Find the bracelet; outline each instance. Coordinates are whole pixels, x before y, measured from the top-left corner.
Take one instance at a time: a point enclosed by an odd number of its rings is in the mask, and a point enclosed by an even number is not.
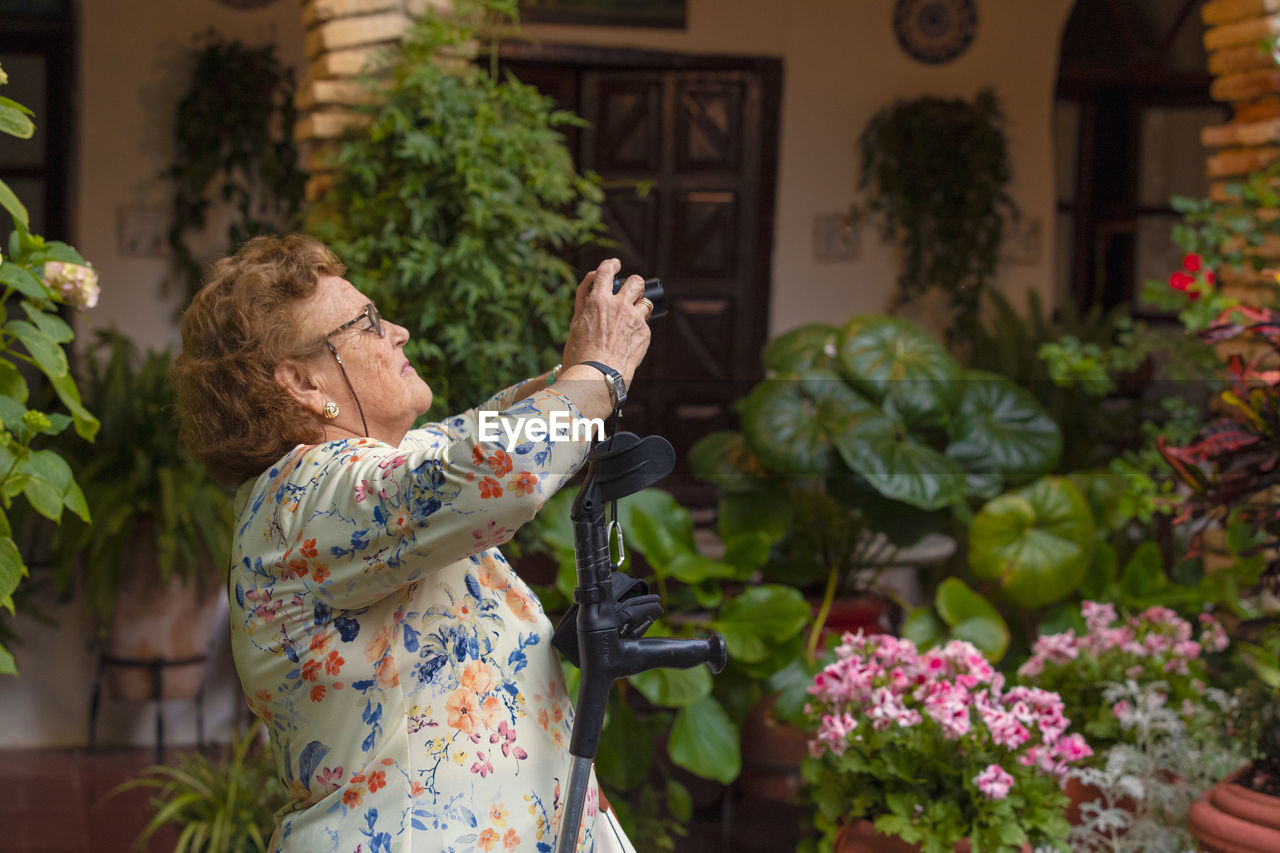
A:
[[[545,387],[549,387],[555,383],[558,378],[558,375],[564,365],[558,364],[552,368],[545,383]]]

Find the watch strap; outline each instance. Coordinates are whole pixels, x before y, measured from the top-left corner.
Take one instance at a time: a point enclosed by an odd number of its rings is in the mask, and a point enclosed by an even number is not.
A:
[[[619,371],[602,363],[594,361],[583,361],[582,364],[590,366],[600,371],[604,376],[609,386],[610,394],[615,411],[621,408],[627,397],[627,390],[624,378]]]

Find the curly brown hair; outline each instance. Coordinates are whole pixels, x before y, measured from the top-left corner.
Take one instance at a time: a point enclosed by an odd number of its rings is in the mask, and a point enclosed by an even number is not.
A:
[[[314,295],[321,276],[345,274],[346,267],[326,246],[311,237],[296,234],[283,237],[261,236],[249,240],[237,253],[214,264],[210,280],[202,287],[182,316],[182,350],[174,365],[173,376],[184,441],[214,477],[236,483],[259,475],[296,445],[317,443],[323,434],[315,419],[276,382],[275,367],[288,359],[302,357],[317,346],[314,334],[300,324],[299,303]]]

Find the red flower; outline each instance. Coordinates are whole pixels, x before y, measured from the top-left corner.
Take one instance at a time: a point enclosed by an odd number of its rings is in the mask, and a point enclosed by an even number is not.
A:
[[[1169,281],[1170,287],[1181,292],[1186,292],[1188,288],[1194,281],[1194,277],[1184,271],[1178,271],[1171,274]]]
[[[1198,272],[1202,266],[1202,258],[1197,254],[1193,253],[1189,253],[1183,257],[1183,267],[1189,272]]]

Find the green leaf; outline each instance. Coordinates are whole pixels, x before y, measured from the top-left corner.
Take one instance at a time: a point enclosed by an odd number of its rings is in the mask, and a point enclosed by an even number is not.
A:
[[[23,491],[32,506],[39,514],[56,522],[60,521],[63,505],[62,492],[56,486],[40,477],[30,476],[26,481]]]
[[[743,432],[750,447],[768,468],[788,476],[823,476],[831,469],[833,441],[847,433],[869,415],[878,411],[864,398],[854,391],[836,373],[813,371],[798,378],[767,380],[757,385],[744,401],[742,416]]]
[[[1164,570],[1164,559],[1159,547],[1155,542],[1147,541],[1140,544],[1126,562],[1120,577],[1120,586],[1123,593],[1129,599],[1139,601],[1148,601],[1160,598],[1162,593],[1168,586],[1168,580]]]
[[[723,562],[732,567],[734,573],[732,577],[737,580],[745,580],[756,570],[762,567],[768,559],[771,549],[777,538],[768,532],[758,529],[737,534],[726,540]]]
[[[742,434],[738,432],[715,431],[699,439],[690,450],[688,456],[689,464],[697,476],[715,485],[724,492],[755,491],[767,475],[762,464],[748,446]]]
[[[0,675],[18,675],[15,658],[4,645],[0,643]]]
[[[100,426],[100,422],[81,403],[79,392],[74,379],[68,373],[64,375],[50,378],[50,383],[62,402],[72,414],[76,431],[78,435],[88,441],[93,441]]]
[[[0,536],[0,603],[7,607],[11,614],[14,612],[12,597],[13,592],[17,589],[18,584],[28,573],[27,568],[12,537],[8,535]]]
[[[673,778],[668,778],[666,788],[666,801],[667,809],[676,820],[684,824],[690,823],[693,816],[693,801],[692,796],[688,788]]]
[[[708,697],[679,710],[673,724],[668,745],[668,751],[673,762],[698,776],[715,780],[725,785],[731,784],[741,771],[740,732],[716,699]]]
[[[649,730],[626,701],[616,691],[611,694],[609,718],[601,734],[599,750],[595,760],[596,771],[601,781],[609,787],[624,791],[631,790],[643,781],[648,774],[656,754],[653,732]]]
[[[669,576],[688,584],[697,584],[705,580],[716,578],[732,578],[739,574],[734,565],[724,562],[717,561],[692,553],[682,553],[675,556],[666,566],[666,572]]]
[[[833,371],[836,367],[837,346],[841,330],[825,324],[809,324],[790,330],[769,341],[762,353],[762,359],[765,369],[782,374],[801,374],[817,369]]]
[[[712,628],[723,634],[731,658],[745,662],[757,662],[767,658],[772,648],[803,630],[811,618],[810,607],[798,589],[774,584],[764,584],[746,589],[722,607],[717,619],[712,622]]]
[[[1006,597],[1019,607],[1036,608],[1061,600],[1076,590],[1084,577],[1092,557],[1095,529],[1091,512],[1079,490],[1062,477],[1045,477],[1029,485],[988,502],[976,516],[970,530],[969,557],[971,568],[978,577],[999,582]]]
[[[1046,473],[1056,464],[1062,449],[1062,437],[1057,425],[1029,393],[1009,380],[992,374],[970,371],[964,375],[963,390],[959,404],[948,425],[949,444],[946,448],[946,456],[960,463],[967,472],[994,473],[1008,481],[1025,482]]]
[[[60,316],[43,311],[24,299],[21,306],[28,317],[44,334],[57,343],[70,343],[74,337],[74,331]]]
[[[810,661],[802,655],[791,660],[786,666],[779,669],[770,676],[767,682],[768,689],[777,693],[773,707],[778,718],[787,721],[797,721],[802,715],[804,706],[809,699],[808,689],[813,683],[814,676],[822,665],[822,661]]]
[[[1010,632],[1002,617],[990,602],[957,578],[947,578],[939,585],[935,598],[935,606],[943,622],[949,626],[951,637],[970,642],[993,662],[998,662],[1003,656],[1010,642]]]
[[[28,386],[26,380],[14,364],[6,359],[0,358],[0,396],[11,398],[20,403],[25,403],[29,396]]]
[[[0,206],[10,214],[18,228],[24,230],[29,228],[29,215],[27,210],[12,190],[4,181],[0,179]]]
[[[955,384],[961,373],[961,366],[940,343],[920,327],[903,319],[878,315],[861,315],[850,319],[841,330],[839,349],[840,370],[855,386],[877,402],[884,400],[895,383],[904,382],[932,387],[932,393],[941,401],[955,400],[959,390]]]
[[[865,480],[883,496],[925,510],[936,510],[962,500],[965,493],[965,477],[960,465],[909,433],[902,423],[887,416],[866,417],[853,429],[836,437],[836,446],[846,465]]]
[[[629,677],[630,683],[653,704],[668,707],[684,707],[698,702],[710,695],[712,686],[711,674],[703,665],[688,669],[656,669],[634,675]]]
[[[11,333],[22,343],[37,365],[50,379],[67,375],[68,367],[65,355],[60,345],[29,322],[22,320],[10,320],[3,325],[4,330]]]
[[[902,637],[910,640],[921,650],[928,649],[945,642],[948,637],[947,627],[936,613],[933,607],[923,606],[914,609],[909,612],[903,623],[902,630]]]
[[[49,297],[49,293],[42,281],[22,265],[11,261],[0,264],[0,286],[12,288],[26,297],[40,299]],[[0,204],[3,204],[3,183],[0,181]]]
[[[4,96],[0,96],[0,132],[22,139],[30,139],[34,134],[35,126],[30,117],[34,114],[29,108]]]

